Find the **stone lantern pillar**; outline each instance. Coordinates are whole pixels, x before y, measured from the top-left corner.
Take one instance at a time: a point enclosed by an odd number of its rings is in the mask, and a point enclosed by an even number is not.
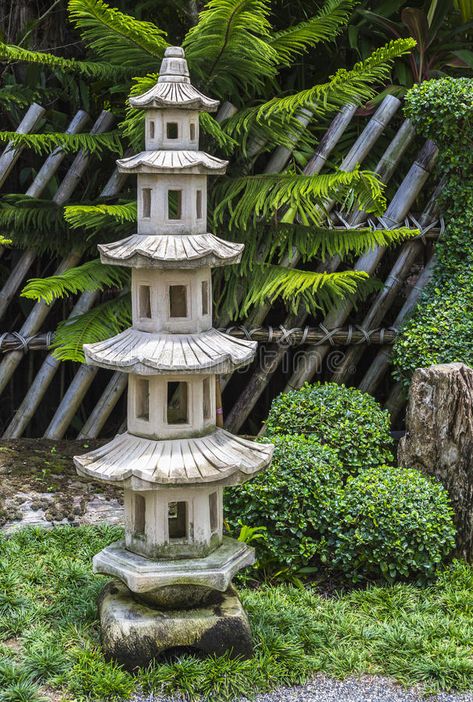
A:
[[[125,539],[102,550],[93,559],[94,572],[109,575],[116,579],[105,587],[99,603],[104,651],[129,668],[145,664],[166,650],[180,648],[220,654],[229,649],[235,655],[251,655],[251,639],[247,619],[230,581],[237,571],[255,561],[253,548],[223,535],[223,487],[242,483],[269,464],[273,446],[251,443],[216,427],[216,374],[229,373],[246,364],[254,357],[256,342],[232,338],[212,328],[212,268],[239,262],[244,245],[227,242],[207,232],[207,176],[223,174],[228,163],[199,150],[199,111],[215,111],[218,104],[192,87],[183,50],[177,47],[167,48],[157,84],[143,95],[130,99],[132,106],[145,110],[145,151],[117,162],[121,172],[137,175],[138,221],[137,233],[121,241],[99,246],[102,263],[132,267],[132,327],[110,339],[83,347],[87,363],[129,374],[127,431],[103,447],[74,459],[79,474],[99,481],[124,486]]]

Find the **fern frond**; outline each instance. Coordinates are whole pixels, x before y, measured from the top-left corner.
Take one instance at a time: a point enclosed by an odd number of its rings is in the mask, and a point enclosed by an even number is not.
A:
[[[323,41],[332,40],[347,23],[353,8],[360,0],[327,0],[321,10],[316,16],[276,33],[269,39],[269,43],[277,52],[280,65],[289,66],[295,57],[303,53],[309,48]]]
[[[270,120],[279,112],[289,113],[293,114],[305,106],[320,116],[336,111],[346,104],[360,105],[375,97],[380,86],[389,76],[394,60],[409,52],[417,44],[413,38],[402,38],[390,42],[384,46],[377,49],[366,59],[356,64],[351,70],[340,69],[330,78],[329,82],[320,84],[292,95],[280,98],[275,98],[256,108],[258,120]]]
[[[116,153],[122,156],[123,150],[118,130],[96,134],[83,133],[79,134],[70,134],[62,132],[56,133],[32,134],[25,134],[16,132],[4,131],[0,131],[0,142],[5,141],[10,142],[16,147],[24,147],[32,149],[35,153],[42,154],[51,153],[54,149],[58,147],[67,152],[77,152],[82,149],[92,153],[100,153],[104,151]]]
[[[55,333],[52,346],[53,350],[53,356],[62,361],[84,362],[83,344],[92,343],[104,340],[122,331],[131,325],[131,302],[129,294],[124,293],[118,297],[104,303],[83,314],[68,319],[60,323]]]
[[[233,96],[243,93],[249,95],[262,88],[267,80],[275,78],[278,53],[268,44],[271,28],[268,18],[270,9],[269,0],[210,0],[200,14],[198,23],[189,30],[183,43],[191,71],[211,93],[221,98],[229,94]]]
[[[121,204],[77,205],[69,205],[64,208],[64,218],[71,228],[76,229],[82,228],[87,230],[104,228],[114,223],[124,224],[128,222],[132,223],[137,221],[137,208],[136,201]]]
[[[244,230],[249,226],[255,226],[259,220],[269,221],[282,215],[281,223],[291,223],[297,219],[306,226],[311,224],[320,225],[324,219],[323,201],[329,198],[341,203],[355,198],[359,207],[365,211],[381,214],[385,207],[382,184],[377,175],[371,172],[357,169],[351,172],[339,172],[312,176],[287,174],[275,175],[258,175],[227,179],[214,190],[216,205],[214,215],[215,222],[222,224],[227,214],[229,226]]]
[[[168,45],[166,38],[166,33],[150,22],[138,20],[111,7],[101,0],[69,0],[68,7],[70,18],[75,26],[79,30],[84,41],[100,58],[111,63],[140,73],[155,69],[162,57],[165,49]]]
[[[129,280],[129,270],[101,264],[99,258],[76,267],[70,268],[60,275],[56,275],[45,278],[34,278],[29,280],[20,295],[25,298],[44,301],[48,305],[56,299],[87,291],[101,290],[107,287],[123,288]]]
[[[215,119],[208,113],[203,112],[199,114],[199,122],[201,131],[203,132],[213,139],[216,144],[225,155],[230,156],[238,146],[238,142],[229,135]]]
[[[255,142],[261,144],[261,151],[271,151],[279,145],[289,148],[292,152],[296,143],[301,148],[313,151],[315,140],[310,131],[298,121],[294,115],[282,113],[275,114],[270,121],[266,122],[258,119],[258,108],[250,107],[241,110],[223,123],[222,127],[227,135],[238,142],[242,153],[246,157],[248,153],[248,147]]]
[[[121,132],[128,140],[132,149],[138,151],[142,149],[144,144],[144,137],[145,111],[140,109],[133,108],[128,104],[125,118],[119,125]],[[129,97],[133,97],[144,93],[153,87],[157,82],[159,75],[158,73],[148,73],[146,76],[134,77],[130,91]]]
[[[309,227],[288,225],[278,227],[272,236],[267,237],[271,243],[268,249],[268,257],[272,258],[275,254],[279,258],[292,255],[293,249],[297,250],[304,262],[317,257],[324,260],[328,257],[337,256],[343,258],[348,255],[359,255],[378,246],[392,246],[419,235],[419,230],[402,227],[390,230],[367,227],[356,229],[338,229],[326,227]]]
[[[129,69],[125,69],[123,66],[113,65],[108,62],[100,62],[73,60],[64,58],[45,52],[28,50],[18,46],[5,44],[4,42],[0,42],[0,60],[10,62],[23,62],[39,64],[60,70],[64,72],[76,73],[88,78],[110,81],[114,81],[129,75]]]
[[[308,311],[313,314],[320,310],[324,312],[343,298],[356,293],[369,278],[368,273],[361,271],[347,271],[331,273],[321,273],[288,268],[274,265],[263,264],[255,266],[251,282],[251,287],[243,303],[240,312],[242,316],[246,315],[251,307],[268,302],[273,303],[276,299],[280,298],[291,312],[296,313],[302,304]]]
[[[35,231],[36,235],[55,231],[59,233],[66,231],[62,208],[50,200],[36,199],[23,194],[11,194],[2,195],[2,200],[0,204],[0,228],[6,230],[9,234],[16,235],[23,233],[27,234],[32,239],[31,233]]]

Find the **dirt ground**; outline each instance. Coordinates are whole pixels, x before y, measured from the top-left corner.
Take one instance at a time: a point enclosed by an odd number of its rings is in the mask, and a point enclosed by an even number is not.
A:
[[[23,439],[0,442],[0,528],[7,532],[20,526],[29,525],[50,526],[61,523],[77,524],[122,523],[122,489],[91,482],[78,476],[73,465],[72,457],[96,448],[104,442],[87,440],[77,441],[54,441],[39,439]]]

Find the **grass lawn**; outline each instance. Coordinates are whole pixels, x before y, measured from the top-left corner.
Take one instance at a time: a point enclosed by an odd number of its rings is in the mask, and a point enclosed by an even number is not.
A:
[[[240,591],[251,620],[257,650],[253,661],[232,661],[226,658],[200,660],[187,656],[170,663],[157,664],[133,676],[104,660],[100,649],[95,600],[106,579],[92,575],[90,562],[93,554],[121,535],[119,529],[108,527],[60,527],[53,530],[22,529],[8,539],[0,538],[0,702],[111,700],[125,699],[137,691],[187,694],[189,699],[229,700],[240,693],[250,696],[282,684],[299,684],[320,671],[340,678],[363,673],[388,675],[405,684],[421,683],[427,691],[473,689],[473,568],[458,561],[448,569],[434,587],[423,588],[407,585],[369,588],[327,598],[313,590],[282,586]]]

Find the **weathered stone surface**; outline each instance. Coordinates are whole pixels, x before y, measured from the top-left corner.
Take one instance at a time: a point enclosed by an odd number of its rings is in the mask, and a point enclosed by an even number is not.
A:
[[[473,562],[473,369],[459,363],[433,365],[425,369],[418,369],[414,374],[410,388],[406,422],[407,432],[399,444],[398,459],[400,465],[419,468],[427,474],[436,476],[445,486],[449,492],[455,512],[458,532],[457,543],[459,554]]]
[[[123,583],[116,581],[106,584],[99,601],[99,608],[103,649],[106,657],[116,660],[128,670],[132,670],[138,666],[145,667],[153,660],[168,652],[188,651],[203,655],[223,655],[226,651],[235,657],[240,656],[248,659],[252,654],[251,632],[248,620],[235,590],[231,586],[226,592],[221,594],[217,602],[202,608],[179,610],[159,610],[137,601]]]
[[[140,594],[153,592],[154,599],[158,598],[157,589],[175,586],[188,585],[210,588],[222,592],[227,590],[233,577],[241,568],[254,562],[254,549],[248,545],[225,536],[221,546],[205,557],[199,558],[151,560],[127,550],[123,542],[115,542],[94,556],[93,563],[94,572],[118,578],[128,586],[132,592]],[[166,602],[170,599],[166,593]]]

